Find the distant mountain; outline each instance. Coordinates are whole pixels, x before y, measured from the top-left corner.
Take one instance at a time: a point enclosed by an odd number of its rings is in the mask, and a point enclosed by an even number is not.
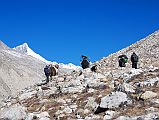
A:
[[[38,59],[39,60],[40,60],[46,63],[47,64],[59,64],[56,62],[52,62],[47,60],[38,54],[33,51],[28,45],[27,43],[23,43],[23,44],[18,46],[14,48],[13,49],[22,54],[30,55],[31,56]],[[67,64],[59,63],[60,67],[64,69],[79,69],[80,67],[75,65],[71,63]]]
[[[23,44],[18,46],[14,48],[13,49],[23,54],[26,54],[36,58],[44,62],[48,63],[51,61],[48,61],[44,58],[38,54],[36,53],[31,49],[30,48],[27,43],[25,43]]]

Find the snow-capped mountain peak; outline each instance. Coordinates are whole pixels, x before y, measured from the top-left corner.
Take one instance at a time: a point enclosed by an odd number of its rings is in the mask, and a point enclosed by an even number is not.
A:
[[[27,53],[28,53],[29,49],[30,49],[27,43],[25,43],[23,44],[18,46],[14,48],[15,50],[19,52],[24,54]]]
[[[28,45],[27,43],[23,43],[23,44],[18,46],[14,48],[12,48],[20,53],[25,54],[26,54],[38,59],[39,60],[40,60],[48,64],[59,64],[56,62],[54,62],[48,61],[44,58],[38,54],[33,51]],[[64,70],[70,70],[71,69],[76,70],[81,68],[82,67],[76,66],[74,65],[70,63],[71,64],[67,64],[59,63],[60,67],[61,68]]]
[[[18,46],[14,48],[13,49],[23,54],[26,54],[38,59],[44,62],[48,63],[50,61],[48,61],[44,58],[38,54],[33,51],[28,45],[27,43],[23,43],[23,44]]]

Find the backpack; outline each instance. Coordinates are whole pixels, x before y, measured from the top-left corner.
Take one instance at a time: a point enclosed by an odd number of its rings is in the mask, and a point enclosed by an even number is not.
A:
[[[120,55],[118,58],[119,60],[125,63],[129,62],[128,61],[128,57],[125,55]]]
[[[124,59],[124,62],[127,63],[128,61],[128,59]]]

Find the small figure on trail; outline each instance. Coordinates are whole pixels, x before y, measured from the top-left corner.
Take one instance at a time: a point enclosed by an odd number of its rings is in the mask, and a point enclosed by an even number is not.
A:
[[[131,56],[132,68],[138,69],[137,68],[137,63],[139,58],[138,57],[134,51],[133,54]]]
[[[119,66],[122,67],[126,67],[125,63],[129,62],[128,61],[128,57],[125,55],[120,55],[118,58]]]
[[[46,65],[44,69],[44,71],[46,78],[46,83],[50,82],[49,81],[50,72],[50,68],[49,65]]]
[[[81,61],[81,65],[83,69],[89,68],[90,64],[90,61],[89,61],[87,56],[81,55],[83,56],[81,56],[83,60]]]

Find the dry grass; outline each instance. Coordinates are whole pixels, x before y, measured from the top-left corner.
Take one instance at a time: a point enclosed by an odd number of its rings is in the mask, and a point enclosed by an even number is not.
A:
[[[136,105],[133,106],[125,108],[127,109],[121,110],[123,109],[118,109],[119,113],[120,114],[115,115],[112,119],[113,120],[119,117],[120,116],[139,116],[140,114],[140,116],[145,114],[145,109],[150,108],[148,106]]]

